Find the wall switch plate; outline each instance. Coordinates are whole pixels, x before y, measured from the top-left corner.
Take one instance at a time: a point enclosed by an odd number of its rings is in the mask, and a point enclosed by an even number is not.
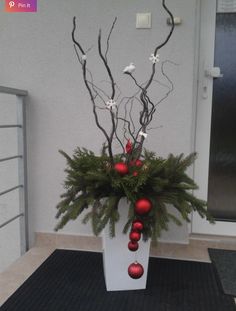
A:
[[[151,28],[151,13],[137,13],[136,16],[136,28],[143,29]]]

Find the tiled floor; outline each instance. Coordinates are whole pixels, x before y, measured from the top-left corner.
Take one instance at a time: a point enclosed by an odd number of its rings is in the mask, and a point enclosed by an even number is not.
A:
[[[7,270],[0,274],[0,305],[31,275],[52,252],[57,248],[78,249],[96,251],[102,251],[102,246],[101,239],[92,237],[78,237],[67,235],[50,234],[40,233],[37,236],[36,246],[30,250],[7,269]],[[230,239],[221,237],[205,237],[192,236],[189,245],[164,243],[158,244],[158,247],[151,247],[151,256],[161,257],[190,260],[209,261],[207,249],[209,247],[217,248],[234,249],[236,250],[236,239],[234,238]]]

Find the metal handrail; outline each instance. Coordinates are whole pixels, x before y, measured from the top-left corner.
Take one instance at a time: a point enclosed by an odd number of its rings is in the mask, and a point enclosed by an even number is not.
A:
[[[20,213],[22,214],[19,214],[12,218],[1,224],[0,225],[0,230],[2,228],[16,219],[20,217],[24,216],[24,213]]]
[[[18,185],[18,186],[8,189],[0,193],[0,197],[1,196],[15,190],[19,188],[22,188],[24,186],[22,185]]]
[[[22,128],[22,125],[20,124],[15,124],[11,125],[0,125],[0,128]]]
[[[22,90],[8,87],[0,86],[0,93],[10,94],[12,95],[27,96],[28,94],[29,93],[25,90]]]
[[[2,162],[14,159],[20,158],[24,157],[21,155],[18,155],[14,156],[3,158],[0,159],[0,162]]]
[[[2,93],[16,96],[17,112],[17,120],[12,123],[8,124],[4,123],[0,125],[0,130],[5,128],[6,129],[15,128],[17,133],[18,155],[12,156],[6,156],[0,159],[0,162],[6,161],[11,159],[18,158],[18,182],[19,186],[14,187],[10,189],[4,191],[0,193],[0,196],[19,188],[19,215],[16,216],[0,225],[0,229],[1,228],[17,218],[20,217],[20,225],[21,247],[21,254],[24,254],[28,247],[28,212],[27,177],[27,166],[26,127],[25,123],[26,121],[26,105],[25,98],[28,94],[28,91],[8,87],[0,86],[0,94]]]

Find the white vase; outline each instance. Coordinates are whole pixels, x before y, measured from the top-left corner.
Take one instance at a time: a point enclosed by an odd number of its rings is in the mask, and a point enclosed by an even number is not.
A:
[[[141,289],[145,289],[146,285],[148,268],[150,245],[150,239],[145,242],[140,239],[139,244],[139,249],[135,252],[130,251],[128,248],[129,236],[129,231],[126,235],[122,232],[128,218],[128,211],[129,207],[126,199],[121,199],[118,208],[120,216],[119,220],[116,224],[116,235],[114,238],[110,238],[109,233],[109,226],[107,225],[103,232],[103,259],[104,273],[107,291],[134,290]],[[128,274],[128,269],[129,265],[136,261],[143,266],[144,272],[141,278],[137,279],[132,279]]]

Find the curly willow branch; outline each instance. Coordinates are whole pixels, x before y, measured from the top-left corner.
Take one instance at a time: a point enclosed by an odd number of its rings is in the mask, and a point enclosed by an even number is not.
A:
[[[161,70],[162,74],[170,84],[169,92],[158,102],[154,104],[150,98],[148,92],[149,88],[153,82],[156,70],[156,62],[153,63],[149,79],[141,85],[131,73],[128,74],[138,88],[138,92],[128,98],[125,107],[125,115],[123,118],[119,116],[119,107],[126,98],[121,99],[120,103],[115,113],[112,106],[110,111],[111,129],[109,134],[100,123],[96,109],[98,107],[96,104],[99,99],[106,105],[106,101],[104,99],[104,94],[107,99],[114,100],[116,95],[117,86],[113,77],[111,69],[108,63],[108,56],[110,44],[110,39],[116,23],[117,17],[114,19],[107,37],[106,41],[105,54],[102,50],[102,32],[100,28],[98,38],[98,52],[109,78],[111,87],[111,97],[100,88],[94,84],[92,73],[86,68],[87,62],[86,57],[79,58],[79,50],[83,57],[85,54],[84,50],[81,44],[75,39],[76,19],[74,16],[73,21],[72,39],[74,43],[77,56],[83,70],[83,76],[84,82],[89,93],[93,108],[93,112],[97,126],[103,133],[106,138],[109,155],[112,165],[114,162],[112,147],[113,139],[115,136],[122,148],[125,154],[125,150],[121,140],[119,139],[117,131],[119,121],[124,121],[124,128],[133,139],[133,152],[130,156],[138,159],[141,155],[145,136],[143,134],[139,139],[139,134],[141,130],[145,133],[153,118],[153,116],[156,111],[156,106],[168,96],[171,91],[173,91],[173,84],[164,71],[164,63],[162,63]],[[171,20],[171,29],[163,42],[154,48],[154,56],[156,56],[158,51],[159,50],[166,45],[171,37],[174,30],[174,19],[172,14],[166,5],[165,0],[162,0],[162,6],[169,16]],[[141,104],[141,109],[139,117],[139,129],[136,131],[131,112],[132,110],[134,98]],[[130,108],[129,115],[127,115],[127,106],[130,101],[132,103]],[[87,79],[87,74],[90,75],[90,79]],[[117,99],[118,101],[121,91]],[[139,99],[135,96],[139,96]]]
[[[164,41],[164,42],[157,46],[154,51],[154,55],[156,55],[158,50],[159,50],[168,43],[168,42],[171,37],[174,30],[174,19],[173,15],[167,7],[165,3],[165,0],[162,0],[162,5],[165,10],[169,15],[171,20],[171,27],[170,31],[168,35]],[[156,63],[154,63],[152,67],[152,71],[151,76],[147,84],[144,88],[146,90],[148,89],[152,82],[155,74]]]
[[[82,65],[83,75],[83,79],[86,87],[89,93],[93,108],[93,112],[95,120],[97,126],[102,132],[106,138],[108,145],[108,150],[111,163],[114,163],[114,161],[112,149],[112,141],[111,141],[109,136],[105,129],[100,124],[96,110],[96,105],[94,96],[91,88],[90,87],[89,82],[87,79],[87,72],[86,65],[87,63],[85,59],[81,64]],[[82,47],[79,43],[75,38],[76,23],[76,19],[74,16],[73,21],[72,39],[74,43],[79,49],[80,51],[84,56],[84,51]],[[80,60],[77,49],[74,50],[76,50],[76,54],[79,60]]]

